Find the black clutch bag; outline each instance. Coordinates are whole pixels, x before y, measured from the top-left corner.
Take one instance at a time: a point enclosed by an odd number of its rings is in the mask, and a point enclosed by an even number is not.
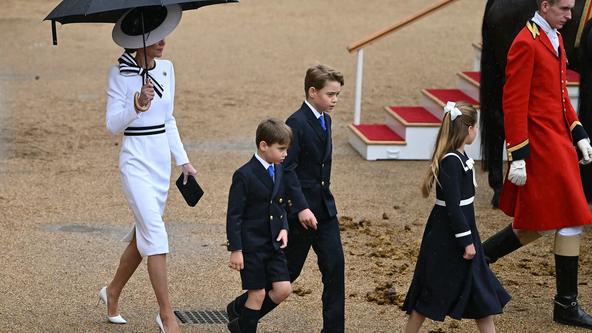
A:
[[[189,175],[187,180],[187,184],[183,185],[183,181],[184,177],[182,173],[179,177],[176,182],[178,188],[188,205],[192,207],[196,205],[202,196],[203,196],[204,192],[193,176]]]

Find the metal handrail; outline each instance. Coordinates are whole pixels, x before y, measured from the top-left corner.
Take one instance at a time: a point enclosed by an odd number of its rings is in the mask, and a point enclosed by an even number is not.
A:
[[[432,12],[453,2],[457,0],[443,0],[425,8],[419,12],[408,17],[398,22],[392,24],[374,33],[373,33],[362,39],[353,43],[346,48],[351,53],[365,46],[370,44],[375,41],[390,34],[397,30]]]
[[[355,88],[354,115],[354,125],[359,125],[361,117],[361,100],[362,92],[363,70],[364,46],[368,45],[405,26],[430,13],[451,3],[457,0],[441,0],[440,2],[430,5],[419,12],[404,19],[396,23],[382,29],[350,45],[347,48],[350,53],[357,51],[357,63]]]

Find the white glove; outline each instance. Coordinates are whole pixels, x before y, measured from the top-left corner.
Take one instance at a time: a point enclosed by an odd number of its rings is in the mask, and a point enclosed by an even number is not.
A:
[[[580,164],[584,165],[589,164],[592,160],[592,148],[590,144],[590,142],[588,138],[584,139],[582,139],[577,142],[577,145],[583,156],[582,160],[580,160]]]
[[[518,186],[523,186],[526,182],[527,177],[526,173],[525,162],[524,160],[516,160],[511,163],[509,172],[508,176],[508,180],[514,184]]]

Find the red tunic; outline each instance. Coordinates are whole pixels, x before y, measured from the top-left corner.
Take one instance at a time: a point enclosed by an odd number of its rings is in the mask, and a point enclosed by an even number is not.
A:
[[[561,36],[559,36],[560,52],[558,56],[545,32],[533,23],[529,23],[517,36],[509,50],[506,71],[506,81],[503,92],[504,123],[509,161],[523,159],[526,163],[527,182],[524,186],[515,186],[506,179],[501,195],[500,208],[507,214],[514,217],[513,228],[541,231],[581,225],[592,224],[592,217],[583,190],[579,172],[578,158],[574,143],[587,136],[569,100],[566,84],[566,56]]]

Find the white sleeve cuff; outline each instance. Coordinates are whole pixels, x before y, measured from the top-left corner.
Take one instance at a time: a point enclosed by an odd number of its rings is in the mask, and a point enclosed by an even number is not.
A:
[[[471,231],[470,230],[465,232],[455,234],[455,237],[458,238],[464,237],[470,235],[471,235]]]

